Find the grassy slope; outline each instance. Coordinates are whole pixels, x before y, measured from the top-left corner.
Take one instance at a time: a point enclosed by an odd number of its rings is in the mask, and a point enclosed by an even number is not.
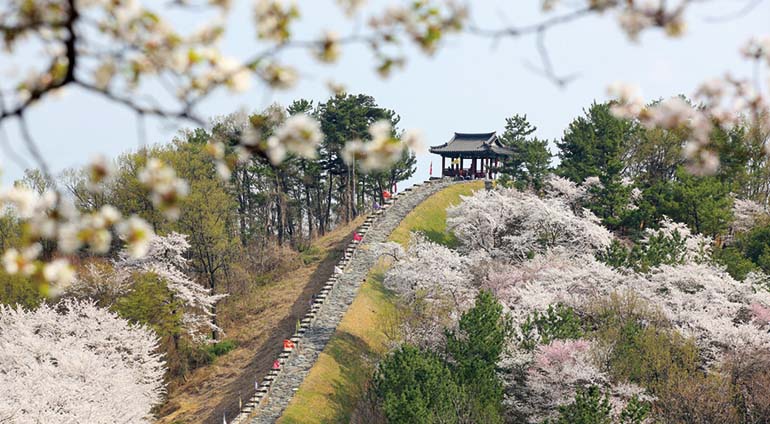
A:
[[[222,402],[237,400],[239,390],[246,392],[253,385],[254,377],[250,376],[246,388],[240,388],[239,377],[245,372],[258,375],[265,374],[280,350],[280,340],[270,344],[271,337],[281,339],[294,330],[294,319],[284,334],[275,334],[276,329],[282,329],[280,323],[287,321],[301,296],[305,295],[306,288],[313,284],[323,284],[318,279],[326,280],[325,271],[320,269],[322,265],[331,268],[342,253],[354,229],[363,223],[362,217],[347,225],[336,229],[314,242],[306,255],[286,250],[284,262],[289,264],[267,278],[264,284],[251,290],[249,294],[230,299],[222,308],[223,322],[226,338],[237,341],[238,347],[212,364],[193,371],[184,382],[171,388],[168,401],[161,409],[159,423],[186,423],[210,421],[212,412],[222,406]],[[257,359],[264,359],[268,365],[256,363]],[[274,351],[265,354],[266,344]],[[223,418],[218,412],[218,423]]]
[[[387,350],[389,324],[395,309],[391,296],[383,286],[381,281],[388,265],[381,263],[371,271],[353,303],[338,327],[336,332],[301,386],[279,421],[284,424],[293,423],[325,423],[332,422],[347,423],[368,382],[374,366]],[[460,195],[469,195],[483,187],[482,181],[455,185],[436,193],[412,211],[392,234],[390,239],[403,245],[407,243],[412,231],[423,232],[432,241],[451,246],[457,244],[454,236],[446,233],[446,207],[460,203]]]

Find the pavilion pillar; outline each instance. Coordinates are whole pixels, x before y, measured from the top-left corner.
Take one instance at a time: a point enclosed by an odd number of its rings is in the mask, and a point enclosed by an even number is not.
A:
[[[445,156],[442,155],[441,172],[441,176],[444,177],[445,175]]]
[[[471,167],[471,172],[474,178],[475,178],[476,169],[477,165],[477,159],[473,157]]]

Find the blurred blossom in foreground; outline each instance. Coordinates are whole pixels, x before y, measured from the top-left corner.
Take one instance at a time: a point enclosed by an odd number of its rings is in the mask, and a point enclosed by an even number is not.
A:
[[[423,149],[423,138],[420,132],[415,130],[406,130],[400,139],[393,137],[393,131],[391,123],[386,120],[381,120],[372,124],[369,129],[371,141],[366,142],[359,140],[354,140],[347,142],[341,153],[344,161],[349,165],[358,164],[363,172],[372,172],[387,169],[400,159],[406,150],[419,151]]]

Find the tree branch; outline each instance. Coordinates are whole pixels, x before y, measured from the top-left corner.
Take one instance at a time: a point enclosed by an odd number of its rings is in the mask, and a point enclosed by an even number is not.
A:
[[[23,139],[30,154],[35,160],[42,173],[55,187],[56,183],[51,174],[49,168],[32,137],[28,127],[24,113],[22,111],[18,116],[19,127]]]

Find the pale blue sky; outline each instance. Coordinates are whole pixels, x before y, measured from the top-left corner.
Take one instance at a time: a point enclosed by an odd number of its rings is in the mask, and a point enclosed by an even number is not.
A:
[[[319,65],[305,52],[286,53],[283,59],[299,68],[304,78],[292,91],[267,94],[259,86],[239,96],[224,91],[211,99],[199,110],[208,116],[225,114],[241,109],[249,111],[260,109],[275,101],[285,104],[299,97],[322,101],[328,98],[327,79],[343,82],[351,93],[365,93],[374,96],[381,105],[396,110],[401,116],[401,128],[421,128],[429,145],[444,143],[455,132],[500,131],[507,116],[524,112],[538,128],[537,136],[549,139],[559,138],[570,121],[595,99],[604,101],[607,84],[616,80],[637,82],[648,99],[692,92],[699,82],[729,71],[741,76],[751,75],[752,67],[739,57],[738,49],[750,36],[770,33],[770,2],[764,1],[750,14],[734,20],[713,23],[710,17],[730,14],[741,9],[745,1],[715,0],[707,4],[693,7],[688,15],[689,31],[683,39],[671,40],[654,31],[644,34],[638,44],[630,43],[617,26],[614,16],[594,17],[558,28],[548,34],[547,42],[557,72],[564,74],[576,73],[580,76],[563,90],[523,66],[525,62],[539,64],[533,37],[503,40],[496,44],[489,40],[466,35],[450,38],[434,57],[425,57],[414,51],[406,68],[383,80],[374,73],[371,54],[363,47],[348,47],[337,65]],[[60,99],[48,101],[35,107],[30,114],[31,130],[53,171],[84,163],[96,152],[112,156],[136,147],[138,142],[136,121],[132,113],[94,96],[71,90]],[[540,16],[536,0],[522,1],[472,1],[474,22],[487,27],[536,22]],[[234,0],[236,7],[224,47],[227,54],[245,57],[258,48],[250,18],[251,1]],[[299,0],[304,15],[299,37],[306,38],[320,34],[323,28],[333,28],[344,34],[341,16],[330,0]],[[155,143],[169,141],[179,127],[153,120],[147,120],[148,142]],[[4,171],[2,182],[6,184],[21,175],[21,169],[0,151],[0,164]],[[419,157],[416,180],[427,179],[429,162],[433,159],[435,171],[440,167],[440,158],[425,153]],[[23,151],[15,126],[9,125],[7,132],[16,151]],[[188,18],[179,22],[192,27],[196,24]],[[389,2],[369,1],[375,6]]]

